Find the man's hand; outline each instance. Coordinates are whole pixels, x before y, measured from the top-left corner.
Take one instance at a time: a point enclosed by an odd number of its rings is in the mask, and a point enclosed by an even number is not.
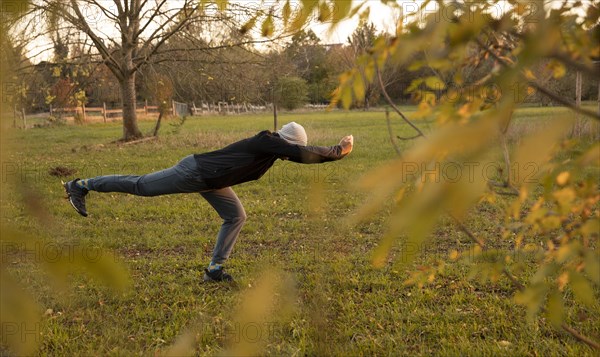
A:
[[[345,155],[349,154],[352,150],[353,148],[353,136],[351,135],[349,135],[342,138],[339,144],[342,148],[342,154]]]

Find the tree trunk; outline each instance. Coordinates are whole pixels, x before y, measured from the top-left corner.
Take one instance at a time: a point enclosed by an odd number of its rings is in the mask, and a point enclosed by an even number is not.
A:
[[[138,127],[137,121],[136,106],[135,72],[127,77],[120,81],[122,104],[123,126],[123,140],[128,141],[137,139],[143,136]]]
[[[598,114],[600,117],[600,81],[599,79],[598,86]]]
[[[582,74],[579,70],[576,73],[576,104],[577,108],[581,108],[582,84],[583,80],[582,79]],[[572,136],[579,138],[582,135],[584,122],[580,114],[577,114],[575,123],[572,132]]]

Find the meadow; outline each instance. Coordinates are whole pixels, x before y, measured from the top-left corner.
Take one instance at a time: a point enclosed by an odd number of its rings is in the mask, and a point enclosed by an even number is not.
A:
[[[388,220],[386,210],[366,222],[350,226],[342,224],[369,195],[353,185],[370,170],[395,157],[383,112],[283,113],[278,122],[295,121],[305,126],[311,145],[335,145],[345,135],[353,133],[356,145],[351,155],[341,161],[317,165],[302,165],[279,161],[261,180],[234,187],[249,216],[226,268],[238,280],[238,286],[201,283],[203,269],[209,261],[221,220],[208,204],[197,194],[173,195],[149,198],[91,192],[87,197],[88,219],[78,215],[64,198],[60,178],[49,175],[49,170],[60,165],[77,171],[70,177],[90,177],[107,174],[142,174],[172,166],[186,155],[213,150],[266,129],[273,129],[272,116],[262,115],[190,117],[182,123],[166,121],[157,139],[127,146],[113,142],[123,133],[120,123],[57,126],[14,131],[3,167],[2,220],[18,228],[60,244],[74,243],[108,249],[130,272],[132,284],[125,293],[116,293],[85,275],[74,273],[67,289],[57,291],[34,256],[14,255],[9,269],[38,301],[44,314],[40,328],[40,355],[107,355],[111,356],[154,355],[165,352],[183,334],[188,333],[196,355],[230,354],[239,343],[259,346],[259,355],[444,355],[449,356],[514,355],[594,355],[594,351],[565,333],[552,329],[541,316],[528,321],[524,308],[512,300],[515,289],[508,281],[486,282],[468,278],[469,268],[457,262],[448,262],[443,276],[422,287],[404,285],[411,271],[447,258],[449,250],[469,248],[471,242],[447,219],[442,219],[416,261],[403,266],[403,247],[398,243],[386,267],[378,270],[371,265],[372,252],[380,240]],[[269,271],[281,271],[288,281],[277,293],[277,300],[289,300],[259,322],[239,320],[239,307],[263,279],[270,279]],[[502,214],[500,204],[480,203],[466,219],[472,230],[490,238],[498,234]],[[516,129],[510,136],[513,146],[522,134],[544,124],[544,119],[567,110],[559,108],[524,108],[516,111]],[[582,332],[599,339],[600,305],[593,309],[576,305],[568,310],[568,320]],[[29,216],[14,185],[32,186],[55,229],[47,229],[45,223]],[[406,125],[393,118],[394,133],[405,136],[412,134]],[[140,126],[144,133],[152,131],[154,121],[141,121]],[[427,132],[435,125],[424,119],[416,124]],[[410,141],[399,141],[400,150],[414,144]],[[501,152],[489,160],[501,162]]]

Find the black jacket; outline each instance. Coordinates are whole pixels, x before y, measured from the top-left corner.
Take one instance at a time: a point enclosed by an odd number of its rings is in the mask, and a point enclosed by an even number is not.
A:
[[[252,137],[234,143],[215,151],[194,155],[200,171],[202,180],[212,189],[216,189],[231,186],[245,182],[259,179],[274,163],[278,159],[287,159],[294,162],[310,164],[338,160],[342,158],[342,147],[338,145],[328,147],[312,146],[302,146],[290,144],[275,133],[265,130]]]

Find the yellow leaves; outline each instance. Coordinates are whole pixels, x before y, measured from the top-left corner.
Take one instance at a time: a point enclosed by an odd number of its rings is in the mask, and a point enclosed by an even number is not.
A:
[[[590,166],[594,166],[599,167],[600,165],[600,143],[596,143],[581,156],[578,160],[578,165],[582,167]]]
[[[562,213],[565,214],[570,212],[573,202],[576,198],[576,194],[575,190],[571,187],[565,187],[565,188],[553,192],[552,195],[556,200]]]
[[[556,183],[560,186],[564,186],[569,182],[570,176],[570,172],[568,171],[562,171],[556,178]]]
[[[61,67],[59,66],[54,66],[52,69],[52,76],[55,77],[60,77],[62,72]]]
[[[569,274],[568,272],[564,272],[558,276],[557,279],[557,284],[559,291],[563,291],[569,281]]]
[[[19,355],[33,355],[40,339],[39,333],[40,323],[39,319],[40,309],[34,299],[15,281],[8,274],[4,266],[0,271],[1,296],[0,303],[0,310],[3,312],[0,315],[0,322],[2,325],[2,333],[3,345],[6,345]],[[7,249],[4,245],[2,249]]]
[[[523,72],[524,77],[528,80],[533,81],[535,81],[537,79],[536,77],[530,69],[524,69]]]
[[[284,5],[282,9],[282,15],[284,23],[284,27],[285,25],[287,27],[291,14],[291,9],[290,0],[287,0]]]
[[[236,306],[222,312],[228,317],[232,317],[231,326],[232,330],[225,334],[225,351],[221,351],[223,356],[257,356],[265,354],[265,347],[272,342],[274,337],[272,333],[274,326],[288,326],[294,309],[295,300],[297,296],[294,283],[290,276],[271,264],[265,263],[270,268],[261,272],[256,278],[256,286],[248,285],[239,298]],[[210,320],[201,314],[196,322],[178,336],[173,344],[157,355],[164,356],[193,356],[197,342],[197,336],[205,334],[207,323],[211,326],[222,321],[219,317],[214,317]]]
[[[493,121],[482,120],[466,125],[450,124],[429,137],[407,153],[403,157],[373,171],[359,182],[360,187],[371,192],[372,199],[358,210],[354,218],[360,220],[374,214],[388,197],[412,184],[421,188],[410,195],[405,195],[392,212],[388,230],[374,254],[373,261],[377,267],[385,264],[388,252],[399,235],[404,233],[407,237],[406,246],[413,247],[421,247],[440,215],[446,212],[450,212],[459,218],[463,216],[467,209],[482,196],[487,184],[481,166],[471,165],[462,161],[439,161],[442,158],[450,157],[455,160],[459,157],[471,157],[489,145],[487,138],[497,130]],[[418,249],[410,249],[402,252],[402,263],[410,262],[418,252]],[[457,169],[459,173],[449,174]]]
[[[561,223],[561,218],[554,215],[550,215],[545,217],[540,221],[540,225],[547,231],[556,229],[560,227]]]
[[[245,34],[253,28],[254,28],[255,25],[258,17],[258,15],[256,15],[253,17],[240,28],[240,32],[241,34]]]
[[[388,254],[392,247],[395,240],[394,236],[390,234],[386,234],[380,241],[380,242],[374,251],[372,257],[372,265],[376,268],[380,268],[384,267],[387,262]]]
[[[580,246],[578,241],[571,242],[573,243],[562,245],[556,252],[556,259],[555,257],[556,262],[560,263],[564,263],[571,259],[579,254],[580,250]]]
[[[581,274],[573,270],[570,270],[569,275],[570,285],[573,291],[574,296],[576,300],[587,306],[593,306],[594,302],[594,293],[588,280]]]
[[[588,238],[593,236],[594,234],[597,238],[600,234],[600,221],[599,221],[596,216],[596,219],[593,218],[588,220],[581,226],[580,231],[583,236]]]
[[[362,75],[358,74],[354,76],[353,84],[353,88],[354,94],[357,100],[360,100],[364,99],[365,93],[365,84]]]
[[[375,73],[375,62],[373,61],[369,61],[363,68],[363,72],[367,82],[369,82],[373,81]]]
[[[263,37],[269,37],[273,35],[274,29],[273,15],[270,13],[267,17],[263,22],[261,28],[261,33]]]
[[[443,90],[446,86],[444,82],[439,78],[436,76],[432,76],[425,78],[425,83],[428,88],[435,90]]]
[[[459,259],[460,255],[460,253],[456,250],[452,250],[449,254],[449,258],[454,261]]]
[[[406,90],[405,91],[406,93],[410,93],[418,89],[420,85],[424,82],[424,79],[422,78],[417,78],[413,80],[412,80],[410,84]]]
[[[537,178],[542,172],[542,168],[548,161],[557,141],[565,134],[572,124],[572,119],[555,119],[547,125],[541,130],[523,139],[522,143],[517,150],[514,162],[521,167],[526,167],[526,165],[533,165],[537,170],[537,174],[528,176],[524,175],[515,178],[516,183],[527,184],[534,183]]]
[[[258,277],[256,286],[247,290],[243,295],[241,303],[236,310],[234,321],[234,325],[244,329],[253,326],[262,330],[270,323],[277,322],[277,320],[286,319],[290,315],[295,297],[295,292],[294,285],[290,278],[282,272],[269,267],[269,269],[264,272]],[[229,341],[230,345],[225,352],[224,355],[246,356],[251,355],[264,355],[264,348],[268,342],[268,338],[271,337],[269,333],[263,333],[255,338],[236,338]]]
[[[563,77],[566,73],[566,69],[565,65],[561,62],[556,60],[552,60],[547,64],[546,68],[551,72],[554,79],[559,79]]]
[[[554,291],[549,295],[546,306],[546,316],[549,322],[556,328],[560,327],[563,321],[564,315],[564,306],[562,297],[559,292]]]
[[[288,27],[288,32],[293,33],[299,31],[305,24],[319,2],[318,0],[302,0],[300,9],[297,11],[295,11],[296,15],[291,22]]]
[[[529,286],[525,290],[517,292],[514,297],[516,303],[526,306],[527,310],[527,316],[530,321],[541,308],[547,288],[544,284],[540,283],[536,283]]]
[[[587,275],[590,279],[593,282],[597,285],[600,285],[600,254],[596,251],[587,249],[584,253],[584,270]]]
[[[335,5],[335,10],[332,15],[332,26],[335,26],[337,24],[348,15],[352,7],[352,1],[344,0],[336,0],[334,1]]]
[[[341,100],[342,105],[345,109],[349,109],[352,103],[352,87],[348,86],[342,86],[339,92],[339,96]]]
[[[332,13],[332,12],[329,6],[326,2],[322,2],[319,7],[318,21],[322,22],[326,22],[330,20]]]
[[[369,76],[372,77],[374,70],[374,63],[371,61],[366,64],[363,73],[357,68],[342,73],[339,77],[340,85],[337,90],[333,93],[332,100],[332,105],[334,105],[341,101],[343,108],[348,109],[350,108],[354,99],[361,101],[365,98],[366,87],[365,76],[367,81],[369,81]],[[369,58],[363,58],[364,60],[369,61]]]
[[[215,0],[215,2],[219,11],[223,12],[227,9],[228,3],[230,1],[226,0]]]
[[[19,354],[28,355],[33,354],[39,341],[40,326],[39,317],[39,307],[35,301],[24,288],[28,286],[23,282],[14,280],[6,269],[6,259],[12,254],[21,254],[25,257],[34,257],[27,264],[34,262],[40,266],[40,271],[44,271],[48,283],[55,283],[50,288],[63,288],[67,286],[67,281],[73,273],[84,272],[104,284],[122,292],[129,284],[128,275],[126,269],[115,261],[115,256],[98,248],[87,246],[77,243],[71,245],[61,244],[51,241],[45,241],[38,237],[12,229],[3,222],[0,226],[0,244],[2,248],[0,259],[0,312],[0,322],[3,332],[3,344],[7,344],[11,349]],[[49,218],[38,217],[34,215],[33,219],[38,219],[47,231],[52,231],[56,229]],[[12,333],[5,334],[10,328]]]
[[[367,7],[366,9],[359,14],[359,21],[364,22],[365,22],[369,20],[370,12],[370,7]]]

